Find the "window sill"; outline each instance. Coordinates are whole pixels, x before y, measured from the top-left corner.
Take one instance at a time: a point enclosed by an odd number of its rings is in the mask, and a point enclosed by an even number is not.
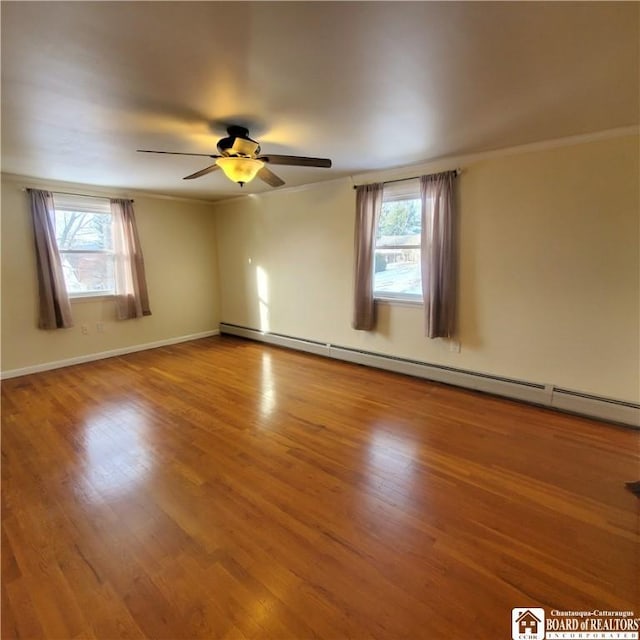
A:
[[[413,300],[393,298],[388,298],[376,297],[374,299],[374,303],[377,304],[406,307],[423,307],[423,300]]]
[[[114,294],[100,294],[96,295],[76,296],[69,296],[70,302],[73,304],[77,303],[92,302],[112,300],[115,297]]]

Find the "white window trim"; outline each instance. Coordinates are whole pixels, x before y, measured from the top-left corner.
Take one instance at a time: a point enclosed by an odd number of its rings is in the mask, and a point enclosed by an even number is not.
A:
[[[100,294],[95,294],[91,293],[87,294],[69,294],[69,299],[72,304],[78,303],[104,301],[114,300],[115,294],[105,294],[104,292]]]
[[[390,244],[388,245],[381,245],[374,248],[376,250],[395,250],[418,249],[422,250],[421,245],[400,245]]]
[[[422,295],[414,294],[396,294],[401,297],[392,297],[392,294],[388,294],[384,296],[374,296],[374,303],[392,306],[421,307],[424,306]],[[415,298],[410,298],[407,296],[415,296]]]

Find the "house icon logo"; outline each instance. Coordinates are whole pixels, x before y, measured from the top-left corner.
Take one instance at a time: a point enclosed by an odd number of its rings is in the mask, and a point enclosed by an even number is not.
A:
[[[545,634],[545,613],[543,608],[514,608],[512,611],[512,640],[544,640]]]

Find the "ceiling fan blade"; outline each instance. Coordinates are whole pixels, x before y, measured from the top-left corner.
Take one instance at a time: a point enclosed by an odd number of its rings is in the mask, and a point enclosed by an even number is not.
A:
[[[137,152],[152,153],[162,154],[181,155],[193,156],[210,157],[215,158],[220,156],[215,155],[198,153],[190,153],[176,152],[166,151],[144,150],[138,149]]]
[[[252,156],[259,148],[259,144],[252,140],[236,137],[231,148],[231,152],[240,155]]]
[[[215,164],[209,166],[194,173],[183,178],[184,180],[188,180],[197,178],[219,169],[219,165]]]
[[[259,170],[257,176],[266,183],[273,187],[278,187],[284,185],[285,183],[282,179],[271,171],[266,167],[263,167],[263,168]]]
[[[329,168],[333,165],[330,159],[281,155],[268,154],[258,157],[258,159],[273,164],[296,166],[304,166]]]

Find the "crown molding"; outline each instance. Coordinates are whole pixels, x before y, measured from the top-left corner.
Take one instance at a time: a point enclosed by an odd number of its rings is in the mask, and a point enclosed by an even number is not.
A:
[[[469,154],[445,156],[420,163],[382,170],[369,171],[351,176],[354,184],[381,182],[397,179],[401,179],[423,174],[449,170],[470,165],[486,160],[571,146],[615,138],[632,136],[640,134],[640,125],[624,127],[536,142],[505,148]]]
[[[45,189],[54,191],[58,189],[83,195],[113,197],[126,199],[145,198],[211,205],[217,201],[176,196],[148,191],[132,189],[125,189],[116,186],[112,187],[85,184],[46,179],[2,172],[2,179],[18,185],[23,188],[30,188]]]

